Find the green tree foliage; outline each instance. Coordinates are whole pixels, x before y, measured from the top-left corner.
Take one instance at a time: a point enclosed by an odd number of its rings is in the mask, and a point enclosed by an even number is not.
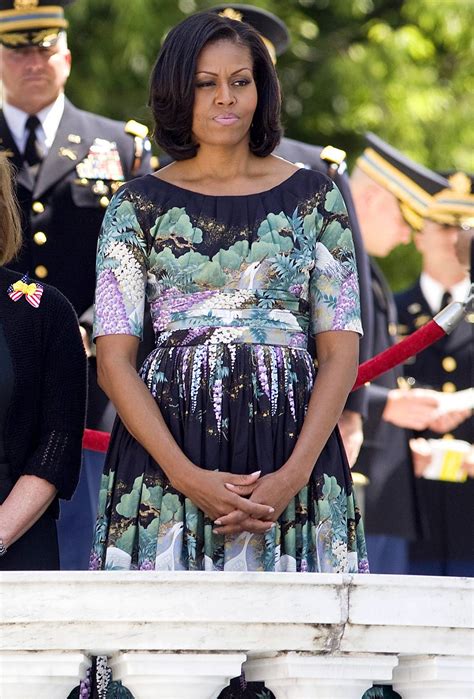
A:
[[[277,63],[284,94],[284,121],[287,134],[305,142],[336,145],[346,149],[351,164],[362,149],[364,131],[372,130],[420,162],[439,170],[474,170],[472,158],[474,91],[474,54],[473,47],[474,3],[468,0],[255,0],[254,4],[280,15],[290,27],[292,47]],[[71,23],[70,42],[74,58],[74,67],[68,89],[71,98],[83,108],[121,119],[135,118],[152,125],[147,105],[148,76],[162,41],[171,27],[190,13],[210,7],[217,3],[203,0],[79,0],[67,11]],[[401,288],[411,282],[419,268],[419,257],[410,246],[394,253],[383,263],[393,287]]]

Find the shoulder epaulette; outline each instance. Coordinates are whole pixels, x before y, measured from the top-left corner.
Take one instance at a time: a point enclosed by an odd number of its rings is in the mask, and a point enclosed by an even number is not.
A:
[[[125,125],[124,129],[126,133],[142,139],[144,139],[147,137],[149,130],[147,126],[138,122],[134,120],[129,120]]]
[[[140,169],[145,151],[149,151],[151,147],[148,138],[147,138],[149,130],[147,126],[134,120],[129,120],[125,125],[124,129],[126,133],[134,137],[134,158],[131,171],[132,176],[136,176]]]
[[[324,147],[320,155],[321,159],[330,164],[336,165],[339,167],[345,160],[347,155],[345,151],[330,145]]]
[[[328,145],[321,150],[320,159],[327,163],[327,173],[330,178],[333,179],[338,175],[343,175],[347,168],[345,159],[347,153],[343,150],[330,145]]]

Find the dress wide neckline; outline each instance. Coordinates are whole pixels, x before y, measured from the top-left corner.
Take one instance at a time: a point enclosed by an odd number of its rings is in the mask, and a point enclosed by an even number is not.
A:
[[[153,174],[148,174],[144,177],[150,177],[159,182],[175,190],[181,191],[189,194],[193,194],[201,197],[221,199],[247,199],[251,197],[256,197],[269,194],[290,183],[304,168],[299,168],[281,182],[270,188],[257,192],[246,194],[208,194],[194,190],[185,188],[157,177]]]

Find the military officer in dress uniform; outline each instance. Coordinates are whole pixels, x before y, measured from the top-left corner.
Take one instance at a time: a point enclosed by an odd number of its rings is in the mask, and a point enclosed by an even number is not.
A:
[[[6,152],[16,171],[16,190],[22,213],[24,244],[20,254],[10,267],[55,286],[69,298],[84,326],[90,320],[95,288],[95,261],[97,240],[102,220],[111,196],[125,181],[150,171],[150,148],[146,127],[134,121],[123,123],[80,110],[65,97],[64,88],[71,69],[71,55],[68,51],[64,7],[73,0],[0,0],[0,79],[3,84],[3,107],[0,111],[0,149]],[[108,401],[96,383],[95,358],[91,357],[89,365],[88,427],[110,428],[111,422],[106,423]],[[84,498],[67,533],[72,536],[81,530],[81,519],[86,511],[95,517],[96,501],[96,484],[85,484],[85,468],[75,497],[81,498],[81,488],[85,487]],[[62,566],[70,552],[77,553],[81,546],[87,559],[92,532],[86,531],[81,540],[77,539],[65,548],[61,545]],[[78,567],[77,556],[67,567]],[[93,472],[100,478],[100,464]],[[69,503],[63,510],[63,517],[68,512]],[[63,518],[60,523],[61,538]]]
[[[341,192],[347,208],[352,230],[358,267],[363,329],[365,336],[361,339],[359,359],[361,363],[370,357],[369,351],[372,343],[372,300],[370,288],[370,277],[368,259],[363,243],[351,194],[345,159],[346,155],[343,150],[330,146],[323,147],[304,143],[284,137],[274,153],[302,167],[319,171],[331,177]],[[209,10],[249,24],[257,30],[264,41],[274,62],[289,46],[290,38],[288,30],[283,21],[273,14],[260,8],[244,4],[224,4],[213,7]],[[362,416],[366,415],[367,403],[364,388],[350,395],[339,423],[350,464],[354,464],[362,442]]]
[[[53,5],[49,0],[0,0],[0,78],[3,82],[4,102],[0,117],[0,148],[6,151],[17,171],[17,192],[23,215],[25,243],[14,268],[56,286],[67,296],[80,316],[92,305],[95,283],[95,258],[97,237],[105,210],[113,193],[127,180],[150,171],[150,148],[146,127],[134,121],[125,124],[79,110],[65,98],[64,89],[71,68],[71,55],[67,47],[66,26],[63,7],[73,0],[61,0]]]
[[[436,426],[439,393],[422,388],[409,391],[398,386],[403,372],[399,366],[374,380],[367,389],[369,404],[369,416],[364,428],[365,440],[355,467],[369,478],[370,483],[366,491],[365,527],[371,572],[403,574],[408,572],[408,541],[418,539],[422,533],[420,503],[417,493],[409,445],[412,430],[420,430]],[[446,179],[414,163],[373,134],[368,134],[367,147],[358,161],[351,177],[352,191],[366,249],[371,256],[383,258],[397,245],[409,243],[412,227],[419,221],[432,200],[432,195],[446,187]],[[374,335],[371,356],[375,355],[397,342],[397,313],[393,295],[378,265],[371,258],[371,280],[375,314]]]
[[[470,222],[474,216],[474,197],[471,193],[471,180],[462,172],[449,177],[449,188],[435,194],[414,237],[415,244],[422,257],[422,271],[414,286],[395,296],[398,310],[399,330],[400,335],[410,334],[426,323],[452,300],[463,301],[468,297],[470,281],[466,268],[457,260],[455,246],[459,229]],[[409,569],[412,574],[474,576],[474,524],[473,520],[474,480],[470,478],[463,482],[451,482],[419,478],[419,491],[427,514],[428,524],[427,536],[424,540],[411,543],[409,551]],[[469,312],[454,331],[416,356],[405,367],[405,376],[415,385],[427,386],[448,393],[472,387],[474,383],[474,314]],[[455,438],[474,443],[474,418],[468,411],[464,421],[456,428],[448,431],[449,425],[440,434],[427,431],[418,434],[425,438]]]
[[[3,83],[4,101],[0,116],[0,148],[6,151],[17,172],[16,189],[22,212],[24,239],[23,251],[10,267],[56,286],[71,301],[79,317],[84,316],[84,325],[90,320],[95,284],[95,260],[97,239],[104,214],[113,193],[127,180],[150,171],[150,147],[146,127],[134,121],[125,124],[80,110],[70,103],[64,95],[64,88],[71,69],[71,55],[67,47],[66,21],[63,7],[73,0],[61,0],[54,5],[48,0],[0,0],[0,78]],[[87,426],[100,428],[107,401],[94,382],[95,367],[90,363],[91,383]]]

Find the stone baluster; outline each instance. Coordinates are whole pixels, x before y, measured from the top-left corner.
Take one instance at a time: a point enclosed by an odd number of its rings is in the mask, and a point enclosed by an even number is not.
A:
[[[73,688],[78,685],[80,677],[84,677],[90,662],[86,655],[79,652],[11,651],[2,651],[0,655],[0,699],[65,699]]]
[[[360,699],[361,695],[376,681],[391,681],[393,668],[397,665],[397,657],[393,655],[361,655],[353,654],[329,655],[289,652],[263,656],[252,656],[244,666],[246,677],[249,681],[265,681],[266,686],[273,691],[277,699],[341,699]]]
[[[400,693],[403,699],[474,699],[474,665],[472,656],[437,656],[400,656],[398,667],[394,670],[393,685],[395,690]]]
[[[142,652],[127,652],[118,654],[109,661],[114,680],[120,680],[132,692],[136,699],[187,699],[214,699],[231,678],[239,675],[246,656],[242,653],[232,653]]]

